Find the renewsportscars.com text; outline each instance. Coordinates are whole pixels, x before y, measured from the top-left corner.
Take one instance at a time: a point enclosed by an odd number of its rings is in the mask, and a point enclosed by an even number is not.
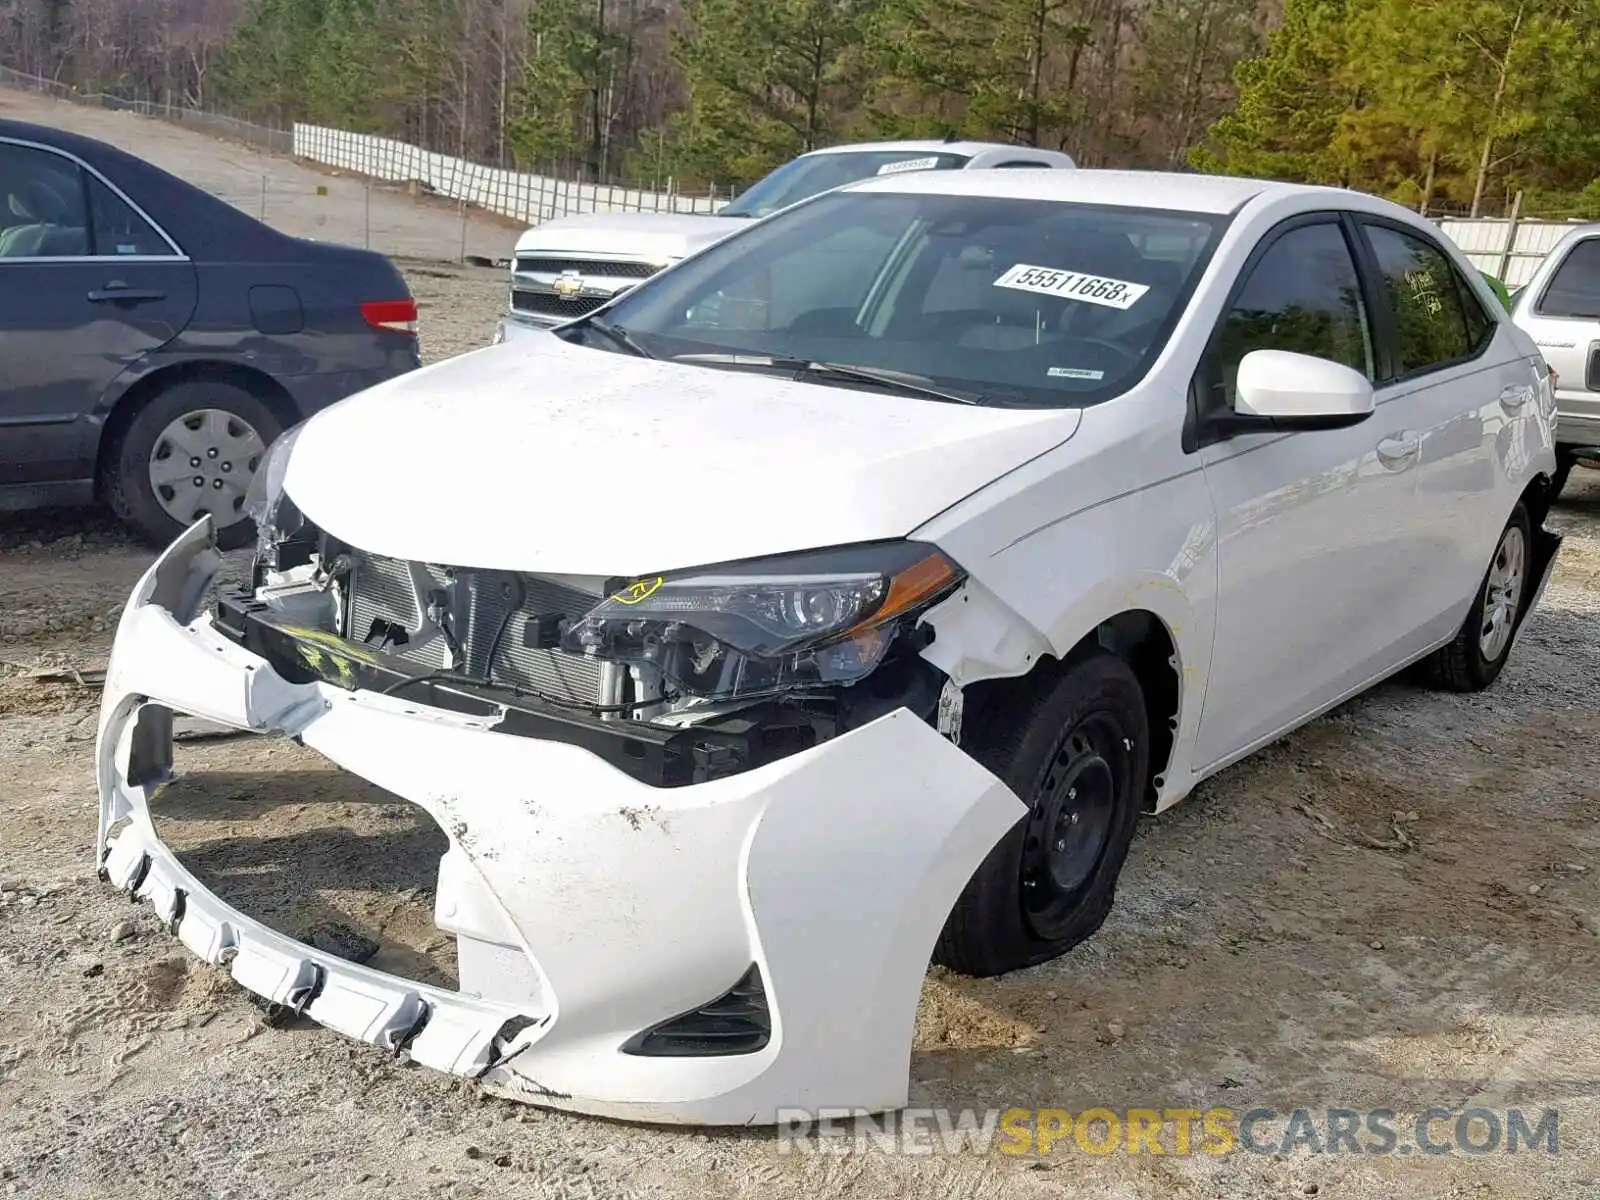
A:
[[[1113,1155],[1345,1154],[1382,1156],[1559,1153],[1559,1110],[1432,1107],[1404,1115],[1391,1109],[1314,1108],[1125,1108],[1092,1107],[1080,1110],[1016,1107],[978,1111],[923,1108],[870,1116],[843,1109],[779,1110],[778,1152],[788,1154],[882,1151],[901,1154]]]

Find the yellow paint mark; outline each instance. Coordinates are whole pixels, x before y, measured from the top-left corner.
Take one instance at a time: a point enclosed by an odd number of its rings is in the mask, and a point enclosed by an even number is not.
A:
[[[658,576],[651,580],[639,580],[613,595],[611,599],[623,605],[635,605],[647,599],[658,591],[664,582],[663,577]]]

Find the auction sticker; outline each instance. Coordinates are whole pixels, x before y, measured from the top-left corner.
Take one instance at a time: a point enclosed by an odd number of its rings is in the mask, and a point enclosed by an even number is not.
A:
[[[940,161],[936,156],[895,161],[881,166],[876,173],[881,176],[906,172],[925,170],[937,167]]]
[[[995,280],[993,286],[1038,293],[1125,310],[1131,307],[1150,290],[1149,286],[1136,283],[1061,269],[1018,263]]]

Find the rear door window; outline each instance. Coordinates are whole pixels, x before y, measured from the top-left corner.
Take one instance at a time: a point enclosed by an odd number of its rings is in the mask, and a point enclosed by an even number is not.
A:
[[[94,253],[99,256],[128,257],[169,257],[175,253],[164,236],[115,192],[97,177],[89,176],[88,184],[94,243]]]
[[[66,157],[38,147],[0,141],[0,260],[82,257],[90,252],[82,176],[77,164]]]
[[[1365,232],[1378,263],[1382,283],[1395,319],[1394,373],[1398,378],[1447,366],[1470,357],[1481,342],[1483,328],[1481,308],[1476,328],[1469,324],[1466,295],[1448,258],[1441,249],[1424,238],[1386,226],[1364,223]]]

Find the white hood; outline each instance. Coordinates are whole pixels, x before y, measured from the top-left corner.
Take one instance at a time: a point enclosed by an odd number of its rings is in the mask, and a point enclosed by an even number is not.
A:
[[[584,215],[553,220],[527,230],[516,242],[517,255],[550,252],[615,254],[663,263],[678,260],[723,238],[750,224],[747,220],[709,216],[638,213],[609,213]]]
[[[372,553],[445,565],[569,575],[624,576],[905,535],[944,509],[1074,435],[1078,409],[1022,410],[968,406],[791,380],[757,373],[654,361],[568,344],[550,333],[467,354],[396,378],[327,409],[310,420],[296,442],[285,480],[286,491],[311,521],[342,540]]]

